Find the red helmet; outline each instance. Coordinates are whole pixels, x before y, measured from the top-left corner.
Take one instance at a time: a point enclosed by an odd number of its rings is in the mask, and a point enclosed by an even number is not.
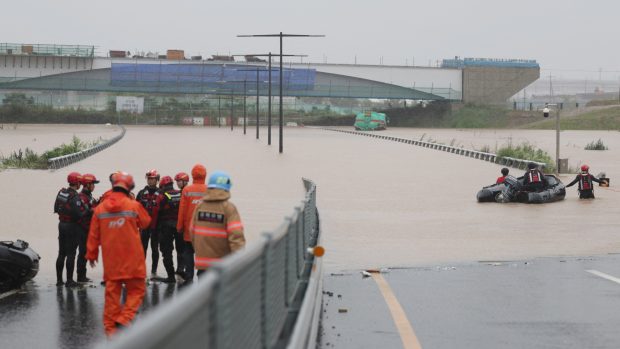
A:
[[[187,173],[183,172],[180,172],[176,174],[174,178],[176,182],[177,181],[184,181],[189,182],[189,175]]]
[[[135,184],[132,176],[129,174],[125,172],[118,172],[114,174],[112,186],[115,187],[119,187],[124,189],[128,191],[131,191],[135,186]]]
[[[151,170],[147,172],[145,176],[147,179],[152,178],[156,178],[158,181],[160,178],[160,176],[156,169],[151,169]]]
[[[81,179],[81,183],[84,185],[92,183],[96,184],[100,182],[99,181],[93,174],[84,174]]]
[[[587,165],[582,165],[581,167],[581,171],[584,172],[590,171],[589,170],[589,166]]]
[[[76,172],[72,172],[68,174],[67,179],[68,183],[72,185],[80,184],[82,177],[80,173]]]
[[[159,184],[160,188],[162,188],[167,185],[172,185],[173,183],[173,181],[171,177],[169,176],[163,176]]]

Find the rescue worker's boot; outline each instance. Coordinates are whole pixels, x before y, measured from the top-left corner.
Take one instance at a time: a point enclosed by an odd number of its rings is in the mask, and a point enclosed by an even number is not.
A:
[[[75,255],[71,256],[67,256],[66,267],[67,278],[66,279],[65,287],[75,287],[79,285],[73,280],[74,266]]]
[[[82,276],[83,275],[79,276],[78,275],[77,282],[80,283],[90,283],[92,280],[84,275]]]
[[[162,282],[167,283],[176,283],[175,273],[173,265],[166,265],[167,277],[167,278],[161,280]]]

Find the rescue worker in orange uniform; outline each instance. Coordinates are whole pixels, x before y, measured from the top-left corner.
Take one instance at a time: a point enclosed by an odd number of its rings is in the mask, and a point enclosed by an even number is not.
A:
[[[183,253],[183,249],[185,244],[182,233],[175,232],[174,246],[176,251],[177,257],[177,267],[175,273],[180,282],[183,277],[184,277],[185,273]],[[189,175],[184,172],[180,172],[175,175],[174,179],[180,193],[188,185],[189,181]],[[177,212],[178,215],[178,209]]]
[[[192,282],[194,277],[194,250],[191,242],[190,227],[195,207],[202,201],[202,197],[206,194],[207,188],[205,184],[205,180],[207,172],[205,167],[201,164],[197,164],[193,167],[191,172],[193,183],[185,187],[182,192],[177,224],[176,228],[178,233],[182,233],[185,244],[183,251],[185,272],[184,279],[186,283]]]
[[[59,217],[58,234],[59,249],[56,264],[57,286],[73,287],[77,285],[73,278],[75,264],[76,250],[78,247],[80,232],[80,226],[78,222],[87,213],[77,191],[80,187],[81,175],[76,172],[70,172],[67,178],[69,188],[62,188],[57,194],[54,205],[54,211]],[[63,274],[63,267],[66,267],[66,283],[63,283],[62,272]]]
[[[141,204],[131,198],[129,194],[134,186],[134,181],[132,176],[126,173],[117,173],[114,178],[113,191],[94,211],[88,237],[86,258],[93,269],[98,261],[100,245],[104,272],[103,276],[106,283],[103,322],[106,335],[110,336],[114,334],[118,328],[128,326],[134,317],[144,298],[146,286],[146,265],[140,237],[140,229],[146,229],[152,220]],[[121,305],[121,297],[123,284],[126,290],[125,302]]]
[[[195,251],[195,265],[198,270],[198,275],[202,274],[213,263],[245,246],[245,241],[243,225],[236,207],[230,200],[231,177],[226,173],[221,171],[216,171],[209,178],[207,191],[201,202],[195,208],[191,225],[191,232],[192,244]]]
[[[524,177],[523,183],[526,190],[532,192],[537,192],[543,190],[547,185],[545,177],[543,173],[538,169],[536,163],[531,162],[527,164],[528,168],[523,177]]]
[[[578,190],[580,199],[594,199],[595,197],[593,193],[594,187],[592,182],[602,183],[606,182],[600,180],[591,174],[589,172],[589,165],[581,165],[581,173],[578,174],[573,181],[569,183],[566,187],[570,187],[577,183],[578,183]]]
[[[176,283],[174,265],[172,255],[174,239],[177,234],[176,227],[181,196],[181,191],[177,190],[173,188],[173,179],[169,176],[163,176],[160,182],[160,189],[162,193],[158,206],[159,208],[157,222],[158,222],[157,229],[159,236],[159,247],[162,254],[163,263],[167,273],[167,278],[158,278],[158,280],[167,283]]]
[[[86,267],[86,258],[85,260],[87,238],[93,211],[98,202],[93,196],[92,193],[95,188],[95,184],[100,183],[93,174],[84,174],[81,178],[81,183],[83,188],[79,195],[85,210],[85,215],[79,220],[80,230],[77,263],[77,283],[86,283],[91,281],[86,275],[87,272]]]
[[[141,203],[148,213],[151,218],[151,224],[148,228],[141,231],[142,244],[144,248],[144,254],[146,259],[149,241],[151,242],[151,253],[152,257],[151,272],[151,278],[157,277],[157,271],[159,259],[159,238],[157,230],[157,220],[160,198],[160,191],[157,186],[160,179],[159,173],[154,169],[147,172],[145,176],[148,185],[137,193],[136,200]]]

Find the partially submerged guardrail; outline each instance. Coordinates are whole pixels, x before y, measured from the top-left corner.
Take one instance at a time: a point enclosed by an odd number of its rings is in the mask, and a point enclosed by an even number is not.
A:
[[[307,251],[319,242],[319,219],[316,204],[316,186],[311,180],[303,179],[306,190],[305,198],[290,217],[286,217],[282,225],[272,232],[265,233],[256,241],[213,266],[193,285],[140,319],[133,326],[109,343],[106,347],[115,349],[156,348],[184,349],[195,348],[312,348],[316,347],[321,302],[322,260]]]
[[[326,128],[321,129],[339,132],[353,134],[399,142],[428,148],[452,153],[499,164],[505,166],[521,169],[525,169],[528,163],[534,162],[538,167],[542,168],[547,167],[545,163],[509,157],[502,157],[495,154],[441,144],[437,143],[418,140],[408,139],[365,132]]]
[[[109,147],[124,137],[126,130],[123,125],[119,125],[122,129],[121,133],[113,138],[95,146],[78,152],[58,157],[48,159],[48,169],[59,169],[84,159]]]

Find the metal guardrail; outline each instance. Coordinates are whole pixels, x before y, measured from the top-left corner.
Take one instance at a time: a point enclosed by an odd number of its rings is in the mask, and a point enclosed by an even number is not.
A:
[[[48,169],[57,169],[62,168],[74,163],[82,160],[90,156],[107,148],[117,142],[125,136],[126,130],[124,126],[120,125],[122,132],[118,135],[113,138],[95,146],[78,152],[58,157],[48,159]]]
[[[319,219],[316,204],[316,186],[311,180],[303,179],[306,190],[305,198],[275,231],[264,233],[261,237],[243,250],[231,255],[212,267],[192,286],[139,320],[129,329],[102,347],[118,349],[151,348],[189,349],[194,348],[315,348],[321,301],[322,260],[308,253],[308,248],[316,246],[319,240]]]
[[[528,160],[509,157],[502,157],[495,154],[457,147],[436,143],[389,136],[372,133],[346,130],[327,128],[323,128],[321,129],[333,131],[353,134],[376,138],[399,142],[448,152],[469,157],[499,164],[504,166],[521,169],[525,169],[528,163],[532,162],[541,168],[547,167],[545,163]]]

